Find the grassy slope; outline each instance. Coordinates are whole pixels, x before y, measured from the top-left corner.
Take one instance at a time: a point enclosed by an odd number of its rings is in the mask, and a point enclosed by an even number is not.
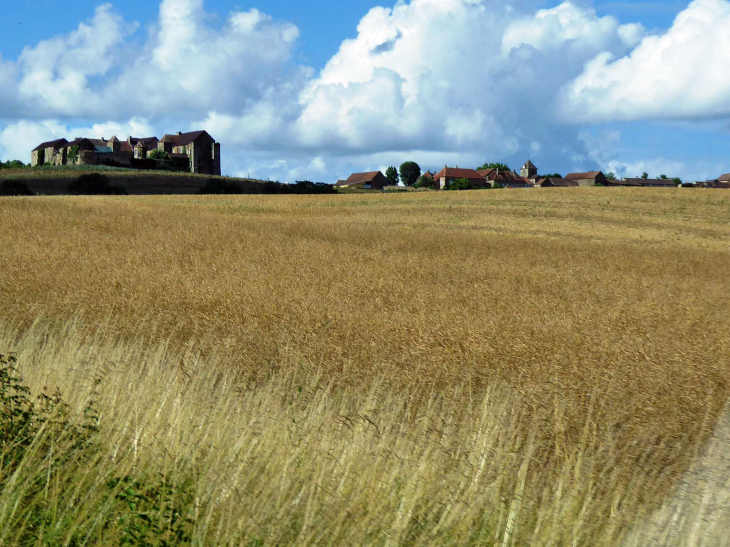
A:
[[[40,195],[63,195],[68,193],[68,184],[80,176],[93,172],[101,172],[111,178],[111,184],[123,187],[130,195],[144,195],[197,194],[209,179],[223,178],[228,181],[234,181],[241,186],[244,194],[260,194],[265,181],[191,174],[160,171],[146,171],[88,166],[83,168],[57,168],[0,170],[0,179],[18,179],[26,181],[31,190]]]
[[[102,375],[102,425],[108,450],[129,450],[113,469],[122,475],[136,466],[151,473],[186,467],[203,493],[196,536],[238,542],[248,534],[270,545],[322,541],[327,544],[543,544],[616,545],[628,537],[646,546],[652,533],[666,533],[667,525],[643,528],[655,508],[660,521],[676,504],[675,490],[701,450],[728,398],[730,303],[726,281],[730,259],[727,192],[686,190],[573,189],[524,192],[411,193],[402,195],[1,199],[0,313],[6,322],[3,347],[17,349],[32,387],[59,385],[83,409],[83,379]],[[681,546],[708,517],[728,519],[726,504],[676,520]],[[94,489],[75,519],[96,514],[106,492]],[[0,504],[12,504],[12,490]]]

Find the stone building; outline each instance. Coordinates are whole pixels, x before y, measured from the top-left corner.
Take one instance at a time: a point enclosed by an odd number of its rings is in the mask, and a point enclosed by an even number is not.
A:
[[[38,166],[47,164],[58,165],[104,165],[135,168],[154,168],[155,164],[149,160],[150,153],[155,150],[163,150],[169,153],[173,164],[188,166],[192,173],[221,176],[220,159],[220,145],[205,130],[196,132],[167,135],[161,140],[154,137],[139,138],[130,136],[124,142],[113,136],[107,140],[102,137],[98,139],[79,137],[70,142],[64,139],[42,143],[31,152],[31,166]]]
[[[528,160],[523,166],[520,171],[520,176],[526,179],[532,180],[537,179],[538,174],[538,170],[536,166],[528,159]]]
[[[462,179],[467,179],[473,188],[484,188],[488,186],[487,181],[483,175],[473,169],[456,168],[450,168],[446,166],[440,172],[433,176],[434,184],[434,188],[438,190],[444,190],[451,184],[457,180]]]
[[[42,143],[32,150],[31,155],[31,166],[41,166],[47,164],[53,164],[56,154],[60,153],[64,155],[68,141],[64,138]]]
[[[335,186],[342,187],[372,189],[376,189],[380,190],[390,183],[380,170],[374,172],[354,173],[345,181],[339,180]]]
[[[599,172],[571,173],[564,177],[566,181],[572,181],[577,182],[579,186],[584,187],[600,185],[608,185],[608,181],[602,172],[598,171]]]

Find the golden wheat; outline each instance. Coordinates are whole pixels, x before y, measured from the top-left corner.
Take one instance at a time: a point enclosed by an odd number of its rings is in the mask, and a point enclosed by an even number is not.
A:
[[[301,384],[319,394],[304,404],[318,428],[338,427],[336,436],[307,432],[312,467],[282,494],[262,493],[262,504],[286,499],[294,489],[304,507],[296,534],[281,542],[340,544],[390,544],[466,543],[472,530],[490,530],[490,541],[552,545],[575,540],[582,544],[624,537],[633,514],[659,507],[691,465],[728,400],[730,231],[727,194],[721,191],[594,189],[409,194],[399,195],[0,199],[0,315],[22,334],[70,318],[85,331],[98,322],[104,338],[156,352],[161,340],[173,355],[188,348],[226,376],[225,410],[253,424],[258,403],[246,408],[230,386],[261,386],[268,403],[292,390],[281,384],[313,371]],[[361,460],[363,444],[400,443],[415,457],[397,474],[376,458],[342,476],[328,467],[326,444]],[[163,428],[150,410],[156,400],[170,400],[162,386],[143,393],[132,387],[118,401],[139,401],[139,418]],[[338,415],[353,416],[358,428],[392,432],[380,439],[343,437]],[[491,443],[489,485],[474,478],[480,466],[478,442]],[[358,488],[383,512],[373,515],[342,501]],[[285,474],[293,468],[285,455],[272,456],[272,467],[251,467],[246,473]],[[267,519],[267,535],[288,509],[256,507],[250,517]],[[230,509],[225,531],[256,527]],[[190,405],[213,404],[202,379]],[[420,416],[449,439],[444,449],[416,418]],[[396,484],[409,491],[395,506],[386,501]],[[467,509],[470,479],[477,482],[473,512]],[[223,436],[214,446],[231,451],[236,442]],[[546,509],[547,499],[556,496],[567,504]],[[379,422],[360,407],[379,408]],[[325,409],[354,404],[345,414]],[[327,506],[320,488],[336,496]],[[495,421],[479,423],[482,410]],[[165,359],[145,357],[146,367]],[[323,486],[320,477],[341,481]],[[372,526],[384,530],[376,539]]]

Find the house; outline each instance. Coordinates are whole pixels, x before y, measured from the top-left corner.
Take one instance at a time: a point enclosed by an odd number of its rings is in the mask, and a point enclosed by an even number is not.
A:
[[[340,187],[354,188],[373,189],[381,190],[390,183],[381,171],[375,171],[373,172],[354,173],[345,181],[338,181],[335,186]]]
[[[656,187],[673,188],[677,185],[672,179],[659,179],[625,178],[621,181],[612,181],[613,185],[641,187]]]
[[[488,182],[488,186],[499,188],[531,188],[535,186],[530,179],[523,177],[512,171],[501,171],[498,169],[489,169],[487,170],[480,170],[479,173],[483,175]]]
[[[485,188],[489,185],[485,177],[474,169],[452,168],[445,166],[440,172],[433,176],[434,184],[434,188],[438,190],[444,190],[451,184],[457,180],[464,179],[468,180],[472,188]]]
[[[31,152],[31,162],[32,166],[48,164],[66,165],[70,162],[77,165],[108,165],[135,168],[150,168],[150,162],[141,161],[149,158],[149,154],[155,150],[163,150],[169,153],[173,160],[194,173],[220,176],[220,145],[205,130],[186,133],[178,133],[174,135],[165,135],[162,141],[153,136],[140,138],[129,136],[125,142],[113,135],[109,140],[78,137],[69,142],[64,139],[41,144]]]
[[[579,182],[571,180],[566,180],[562,178],[554,177],[548,177],[550,178],[540,179],[537,185],[544,188],[551,187],[579,187]]]
[[[31,155],[31,166],[40,166],[53,163],[55,155],[65,149],[68,141],[64,138],[54,140],[42,143],[32,150]]]
[[[704,187],[711,188],[721,188],[726,189],[730,188],[730,175],[724,175],[717,180],[707,181],[704,185]]]
[[[602,186],[611,185],[611,181],[609,181],[602,172],[598,171],[596,172],[570,173],[563,178],[567,181],[577,182],[578,186],[585,187],[604,185]]]

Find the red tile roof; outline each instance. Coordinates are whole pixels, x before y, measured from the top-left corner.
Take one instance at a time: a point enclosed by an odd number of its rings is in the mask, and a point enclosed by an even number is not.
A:
[[[596,172],[571,173],[570,173],[563,178],[566,180],[581,180],[592,179],[594,180],[602,173],[600,171]]]
[[[451,168],[446,167],[443,169],[433,177],[435,181],[436,180],[444,177],[447,178],[454,178],[458,179],[463,178],[473,180],[482,180],[485,178],[480,173],[473,169]]]
[[[373,182],[378,175],[385,176],[379,171],[375,171],[373,172],[355,173],[350,176],[345,182],[342,186],[347,186],[357,184],[368,183]]]

